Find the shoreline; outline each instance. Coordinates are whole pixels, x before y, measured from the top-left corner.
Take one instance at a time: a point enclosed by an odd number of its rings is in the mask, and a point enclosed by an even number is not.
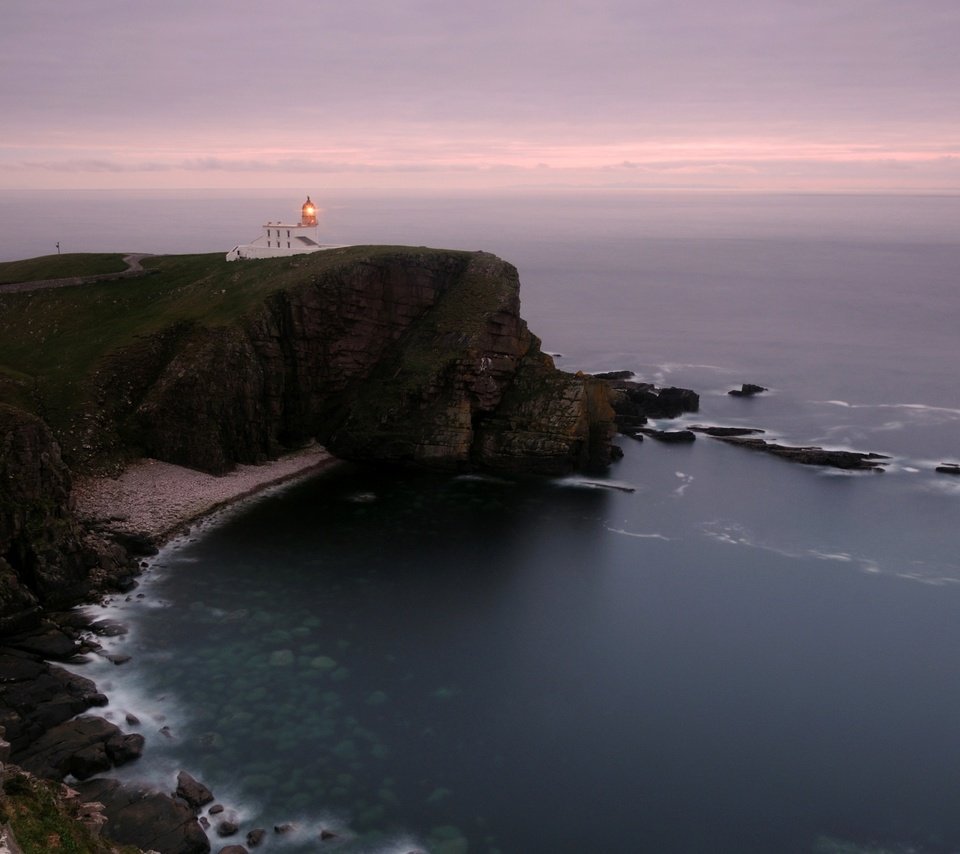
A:
[[[159,547],[186,531],[191,525],[216,512],[272,487],[306,477],[341,462],[320,445],[314,444],[262,464],[238,464],[234,470],[224,475],[215,475],[149,458],[139,459],[130,463],[119,476],[77,476],[74,480],[72,493],[76,513],[82,524],[91,529],[143,539]]]

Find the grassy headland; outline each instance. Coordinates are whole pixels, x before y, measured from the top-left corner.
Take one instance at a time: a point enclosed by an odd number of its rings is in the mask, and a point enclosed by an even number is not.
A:
[[[131,279],[90,283],[82,286],[0,294],[0,400],[40,415],[62,438],[71,428],[73,420],[86,405],[97,406],[89,380],[107,357],[165,330],[201,326],[211,328],[231,325],[275,292],[309,282],[326,273],[349,264],[386,255],[415,254],[432,251],[407,247],[350,247],[285,258],[226,262],[223,253],[149,257],[142,262],[149,275]],[[119,255],[52,256],[0,265],[0,278],[22,280],[26,274],[41,279],[104,271],[104,259],[121,259]]]

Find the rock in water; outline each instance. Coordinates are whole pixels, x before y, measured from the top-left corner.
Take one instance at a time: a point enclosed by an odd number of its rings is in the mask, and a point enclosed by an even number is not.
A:
[[[177,786],[174,794],[182,799],[196,811],[214,800],[212,792],[204,785],[198,781],[185,771],[179,771],[177,778]]]
[[[769,390],[764,387],[750,383],[743,383],[740,389],[734,389],[729,391],[728,394],[732,396],[743,397],[749,397]]]

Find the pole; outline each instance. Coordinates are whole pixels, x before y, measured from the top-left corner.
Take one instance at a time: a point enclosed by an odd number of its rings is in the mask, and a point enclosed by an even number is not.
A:
[[[61,254],[60,251],[60,244],[59,240],[56,244],[58,255]]]

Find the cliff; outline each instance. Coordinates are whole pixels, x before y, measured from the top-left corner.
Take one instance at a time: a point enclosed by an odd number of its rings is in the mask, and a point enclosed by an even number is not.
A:
[[[50,291],[0,295],[0,401],[18,404],[0,409],[0,614],[15,623],[42,604],[59,605],[83,596],[91,567],[117,568],[115,557],[85,540],[70,511],[70,467],[103,471],[143,455],[219,474],[239,463],[259,462],[316,438],[343,459],[415,463],[454,470],[487,469],[556,475],[609,463],[614,425],[606,382],[557,370],[521,317],[517,269],[490,254],[389,247],[360,247],[292,258],[226,264],[220,256],[178,256],[154,259],[153,275],[133,283],[107,283]]]
[[[232,323],[217,325],[193,323],[166,328],[107,357],[95,376],[98,411],[109,415],[103,433],[117,432],[114,442],[156,458],[214,472],[224,472],[238,462],[257,462],[315,437],[342,458],[416,463],[447,468],[496,468],[557,474],[608,463],[613,414],[602,382],[557,371],[519,315],[519,279],[513,266],[484,253],[370,249],[348,255],[339,263],[304,261],[300,281],[266,296]]]

